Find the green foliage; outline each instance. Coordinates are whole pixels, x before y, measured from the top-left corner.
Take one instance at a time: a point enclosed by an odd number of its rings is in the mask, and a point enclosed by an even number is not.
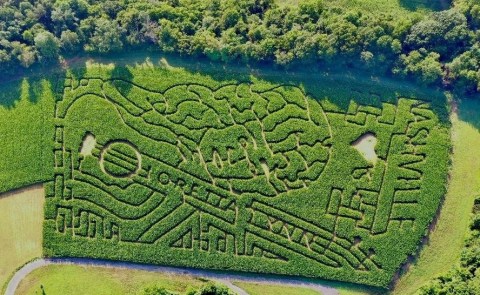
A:
[[[58,41],[52,33],[44,31],[46,32],[41,32],[36,35],[34,39],[34,43],[36,47],[39,52],[39,57],[42,59],[50,60],[58,58],[59,50],[59,46]]]
[[[113,21],[104,18],[100,18],[95,20],[93,32],[89,43],[85,45],[85,50],[94,52],[103,53],[120,50],[123,46],[122,37],[122,28],[118,25],[117,21]]]
[[[188,292],[187,291],[187,295],[233,295],[234,293],[232,292],[226,287],[222,285],[216,284],[212,282],[209,283],[201,287],[197,290],[192,290]]]
[[[14,82],[1,86],[0,103],[0,141],[4,144],[0,150],[0,193],[32,184],[42,182],[51,179],[53,160],[47,151],[52,149],[54,96],[52,82],[48,80],[29,80],[25,79],[18,82]]]
[[[394,70],[404,75],[413,75],[415,76],[424,83],[431,84],[437,82],[442,76],[442,65],[439,60],[440,56],[438,53],[433,52],[429,52],[422,48],[419,51],[415,50],[411,52],[407,55],[402,55],[400,59],[401,60],[399,68]]]
[[[451,271],[437,278],[421,289],[419,294],[424,295],[462,294],[480,294],[480,228],[479,224],[480,216],[480,212],[478,209],[478,204],[480,204],[480,197],[475,200],[474,212],[472,215],[472,221],[470,227],[470,232],[469,236],[466,240],[464,248],[461,255],[460,264],[454,267]]]
[[[211,282],[208,283],[198,288],[189,287],[185,295],[233,295],[235,294],[225,286]],[[141,295],[178,295],[178,293],[171,292],[161,287],[147,287],[142,291]]]
[[[410,48],[415,49],[424,48],[443,55],[454,55],[457,53],[462,51],[465,45],[469,44],[472,33],[468,27],[467,19],[466,16],[455,9],[433,13],[431,17],[427,18],[413,26],[410,31],[405,40],[406,45]]]
[[[168,291],[164,288],[158,287],[148,287],[140,294],[143,295],[175,295],[175,293],[172,293]]]
[[[459,86],[465,89],[469,92],[474,92],[480,90],[480,45],[477,44],[467,51],[458,56],[451,62],[446,66],[449,70],[449,78],[453,81]]]
[[[250,78],[218,79],[177,69],[92,67],[81,73],[69,73],[65,81],[62,99],[57,102],[55,111],[54,180],[47,187],[44,233],[44,249],[47,256],[76,256],[221,269],[318,277],[386,287],[407,256],[415,252],[418,242],[424,235],[445,191],[449,147],[449,132],[442,113],[437,113],[429,102],[403,96],[382,98],[383,88],[369,88],[369,104],[361,104],[354,101],[341,105],[340,94],[345,84],[333,84],[314,95],[323,95],[320,101],[300,87]],[[373,149],[378,159],[371,161],[355,148],[366,134],[378,140]]]
[[[69,53],[74,53],[79,50],[80,40],[77,33],[67,30],[68,31],[64,31],[61,33],[60,42],[62,50]]]
[[[452,8],[444,11],[426,13],[408,10],[423,3],[423,7],[445,6],[443,1],[437,5],[424,1],[401,0],[400,4],[408,9],[393,8],[377,11],[377,1],[342,1],[302,0],[296,5],[279,5],[273,0],[205,1],[161,1],[154,4],[149,0],[133,1],[118,0],[104,1],[65,0],[23,1],[6,0],[0,3],[0,67],[8,69],[19,65],[26,68],[38,61],[45,63],[57,60],[59,52],[68,56],[81,50],[102,54],[124,50],[151,49],[197,56],[205,56],[213,60],[226,62],[239,61],[250,63],[266,61],[285,66],[317,62],[319,66],[356,67],[379,74],[406,76],[405,72],[421,81],[455,88],[461,91],[475,92],[480,78],[469,76],[470,83],[452,76],[445,65],[478,45],[478,29],[480,25],[480,5],[474,0],[455,0]],[[405,57],[423,49],[428,59],[413,59],[405,64]]]

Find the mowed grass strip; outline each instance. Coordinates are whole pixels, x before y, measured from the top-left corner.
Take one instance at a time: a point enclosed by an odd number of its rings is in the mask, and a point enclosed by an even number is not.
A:
[[[16,269],[34,258],[42,256],[42,229],[43,217],[44,191],[42,185],[36,185],[9,193],[0,194],[0,280],[0,291],[3,290],[8,280]]]
[[[20,284],[16,294],[27,295],[42,294],[42,286],[45,293],[49,295],[67,295],[71,294],[80,295],[113,295],[140,294],[145,288],[155,286],[164,288],[172,292],[183,294],[191,288],[197,289],[208,282],[206,280],[190,276],[183,275],[163,274],[139,270],[119,269],[114,269],[101,267],[68,265],[50,265],[34,271],[25,278]]]
[[[261,283],[241,282],[234,282],[234,284],[244,290],[251,295],[276,295],[280,294],[285,295],[322,295],[319,291],[309,288],[305,287],[289,286],[277,284],[265,284]]]

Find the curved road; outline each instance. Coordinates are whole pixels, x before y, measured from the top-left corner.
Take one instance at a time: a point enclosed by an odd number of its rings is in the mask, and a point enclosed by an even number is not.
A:
[[[324,295],[339,295],[338,291],[333,288],[303,279],[261,276],[257,275],[236,273],[232,274],[217,271],[196,269],[191,268],[171,267],[121,262],[103,260],[76,258],[52,258],[48,259],[38,259],[26,264],[16,272],[9,282],[6,289],[5,295],[14,295],[21,281],[30,273],[39,268],[50,265],[67,265],[94,266],[112,268],[117,268],[141,270],[182,275],[187,275],[205,278],[222,283],[228,287],[239,295],[248,295],[248,293],[233,284],[232,281],[240,281],[256,283],[273,284],[278,284],[291,286],[304,287],[313,289]]]

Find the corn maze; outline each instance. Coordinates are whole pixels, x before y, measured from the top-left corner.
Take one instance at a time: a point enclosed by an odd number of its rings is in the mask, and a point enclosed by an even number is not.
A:
[[[351,102],[347,110],[341,110],[326,104],[293,85],[272,85],[258,81],[215,84],[197,77],[176,79],[173,71],[168,81],[146,86],[139,81],[108,77],[66,78],[62,100],[56,102],[55,117],[54,180],[48,188],[45,227],[45,253],[49,256],[89,257],[184,266],[307,276],[347,281],[385,287],[408,254],[414,253],[437,209],[444,193],[449,145],[447,128],[442,126],[428,102],[411,99],[398,99],[396,103],[384,102],[380,108]],[[375,140],[366,157],[355,147],[366,135]]]

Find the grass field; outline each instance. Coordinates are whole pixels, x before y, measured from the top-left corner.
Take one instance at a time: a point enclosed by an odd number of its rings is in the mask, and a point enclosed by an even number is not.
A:
[[[31,295],[42,294],[42,285],[46,295],[63,295],[67,294],[84,295],[115,295],[119,294],[126,295],[132,295],[141,294],[141,291],[148,287],[162,287],[170,291],[182,294],[191,288],[196,289],[207,283],[205,280],[187,276],[162,274],[151,272],[137,270],[117,269],[111,269],[99,267],[85,267],[70,265],[51,265],[36,270],[27,276],[21,283],[16,294],[21,295]]]
[[[8,193],[0,194],[0,238],[0,277],[0,293],[3,289],[7,280],[15,270],[27,262],[42,255],[42,225],[43,221],[44,189],[39,185],[29,187]]]
[[[235,285],[238,286],[244,290],[250,295],[276,295],[280,294],[285,295],[321,295],[320,292],[309,288],[279,285],[275,285],[261,284],[245,282],[234,282]]]

